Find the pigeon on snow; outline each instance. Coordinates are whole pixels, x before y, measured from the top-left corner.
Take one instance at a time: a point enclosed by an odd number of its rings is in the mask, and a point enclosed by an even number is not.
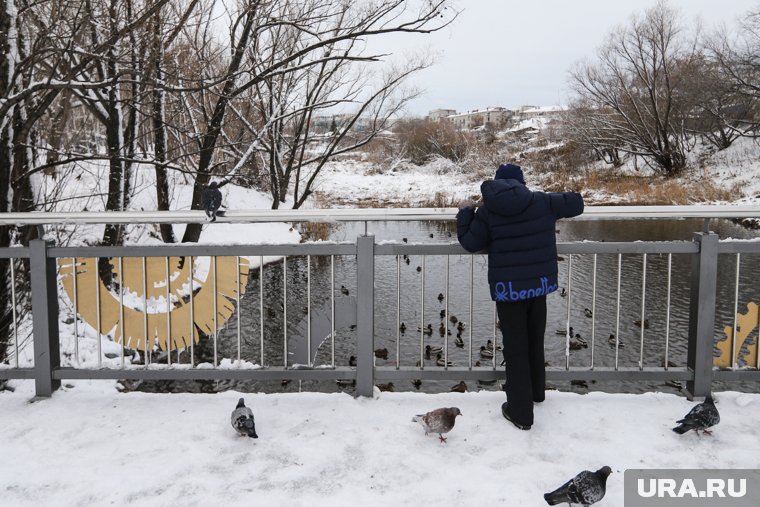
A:
[[[254,417],[251,409],[244,404],[244,398],[240,398],[238,403],[231,415],[231,423],[233,427],[241,436],[248,436],[252,438],[258,438],[258,435],[256,434]]]
[[[707,397],[704,402],[693,407],[685,417],[677,421],[679,425],[672,430],[679,434],[683,434],[693,429],[698,435],[700,430],[708,434],[712,433],[706,429],[720,423],[720,418],[719,413],[711,397]]]
[[[434,433],[438,433],[440,441],[445,443],[447,439],[442,435],[451,431],[454,427],[456,415],[462,415],[460,409],[456,407],[450,407],[448,408],[439,408],[422,415],[417,415],[413,417],[412,422],[418,422],[425,430],[425,434]]]
[[[551,493],[544,494],[544,498],[549,505],[556,505],[561,503],[576,504],[580,504],[585,507],[593,504],[601,500],[604,496],[606,492],[606,482],[611,470],[610,466],[605,466],[594,472],[586,470],[581,472],[569,481]]]

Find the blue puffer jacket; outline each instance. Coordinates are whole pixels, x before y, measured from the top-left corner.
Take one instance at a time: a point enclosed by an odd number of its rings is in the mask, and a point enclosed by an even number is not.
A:
[[[471,207],[461,208],[457,215],[457,231],[460,244],[468,251],[475,252],[488,248],[488,279],[493,300],[502,302],[521,300],[545,295],[556,290],[558,286],[557,275],[558,271],[555,230],[555,221],[560,218],[577,216],[583,212],[584,205],[582,195],[573,192],[555,193],[533,192],[515,179],[495,179],[482,182],[481,188],[484,204],[476,210]]]

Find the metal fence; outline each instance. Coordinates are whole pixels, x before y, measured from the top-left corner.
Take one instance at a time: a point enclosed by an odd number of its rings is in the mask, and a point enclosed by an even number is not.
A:
[[[494,345],[500,342],[494,311],[491,352],[473,344],[473,305],[483,305],[472,296],[478,282],[472,278],[475,254],[466,253],[458,244],[416,244],[376,242],[374,236],[364,234],[353,243],[311,243],[280,245],[186,245],[103,247],[58,247],[45,240],[33,240],[27,248],[0,248],[0,258],[10,259],[12,269],[20,262],[28,262],[29,288],[31,293],[33,365],[19,364],[19,324],[25,317],[17,314],[20,285],[12,271],[11,290],[14,323],[8,339],[12,359],[0,367],[0,378],[34,378],[38,396],[50,396],[63,379],[284,380],[332,380],[356,383],[356,394],[370,397],[376,382],[406,380],[497,380],[505,377]],[[698,232],[691,241],[558,243],[558,252],[566,258],[566,318],[564,365],[547,368],[547,380],[685,381],[688,394],[701,397],[709,393],[714,380],[760,381],[757,347],[760,329],[754,339],[754,364],[737,365],[737,349],[753,342],[737,342],[747,324],[740,322],[739,299],[741,257],[760,255],[760,241],[719,240],[715,233]],[[267,221],[337,221],[408,220],[453,220],[456,209],[374,210],[336,210],[231,212],[219,221],[238,222]],[[637,346],[640,358],[636,366],[619,365],[622,256],[641,258],[640,334]],[[390,362],[376,365],[376,262],[390,260],[396,265],[395,351]],[[596,337],[597,260],[601,255],[617,259],[615,340],[609,339],[614,351],[614,362],[606,363],[594,355],[597,343],[607,338]],[[47,213],[5,214],[0,223],[30,224],[71,223],[167,223],[203,221],[199,212],[145,213],[80,213],[54,217]],[[721,369],[714,366],[716,289],[718,285],[718,258],[722,255],[736,258],[733,332],[730,337],[730,363]],[[582,219],[695,217],[708,219],[730,217],[760,217],[760,207],[604,207],[588,208]],[[571,313],[575,300],[573,284],[574,264],[583,258],[591,259],[591,308],[586,309],[591,327],[589,364],[571,365]],[[676,287],[689,293],[686,365],[671,366],[671,256],[684,254],[692,259],[688,287]],[[111,293],[118,301],[115,331],[104,332],[100,318],[104,313],[99,275],[92,310],[79,307],[80,295],[94,288],[77,285],[77,272],[86,261],[93,270],[97,259],[108,259],[116,268]],[[306,329],[298,361],[289,349],[288,323],[299,316],[299,308],[288,308],[288,265],[293,257],[306,258]],[[313,304],[312,287],[312,260],[329,263],[328,296],[322,295],[320,302],[329,304],[329,353],[317,362],[312,341]],[[449,295],[451,258],[469,260],[469,275],[454,280],[459,290],[469,291],[466,326],[460,321],[456,345],[466,357],[464,365],[450,365]],[[666,285],[665,323],[663,335],[648,339],[657,341],[664,354],[660,367],[644,364],[647,283]],[[402,330],[400,265],[409,255],[421,258],[418,323],[409,323],[410,333]],[[443,278],[445,290],[439,295],[442,307],[440,330],[443,342],[435,365],[429,365],[428,337],[434,331],[425,324],[426,303],[425,280]],[[59,287],[63,287],[65,269],[72,276],[68,290],[73,290],[74,335],[73,360],[62,362],[59,326]],[[194,261],[207,258],[213,321],[204,332],[195,321]],[[147,259],[164,259],[165,273],[164,322],[147,310]],[[258,266],[250,271],[258,274],[258,324],[242,324],[240,295],[249,272],[240,267],[243,258],[259,258]],[[86,325],[97,333],[97,363],[81,368],[79,317],[87,310],[97,320]],[[336,322],[355,328],[355,364],[336,363]],[[172,287],[169,259],[182,259],[190,269],[189,287],[181,288],[187,296],[177,296]],[[335,257],[350,258],[355,262],[355,283],[348,288],[335,279]],[[142,303],[124,288],[125,258],[143,279]],[[264,293],[263,272],[279,264],[282,273],[281,295]],[[143,309],[141,322],[134,325],[135,342],[128,342],[125,296]],[[227,347],[228,357],[219,352],[219,318],[228,319],[237,343]],[[647,261],[652,255],[668,259],[665,279],[647,280]],[[217,287],[218,262],[227,262],[236,278],[226,290]],[[266,333],[267,310],[282,320],[281,337]],[[115,360],[104,364],[101,343],[115,344],[117,333],[121,336]],[[211,344],[207,359],[196,357],[196,335]],[[443,260],[441,272],[427,273],[426,263],[430,259]],[[241,351],[242,339],[259,343],[247,358]],[[183,327],[180,344],[171,342],[179,327]],[[179,307],[189,310],[189,320],[180,320]],[[134,364],[129,354],[141,354],[139,364]],[[405,357],[400,347],[414,351]],[[351,290],[354,298],[340,298]],[[267,265],[265,259],[281,259]],[[489,357],[481,365],[477,357]],[[225,314],[217,304],[227,306]]]

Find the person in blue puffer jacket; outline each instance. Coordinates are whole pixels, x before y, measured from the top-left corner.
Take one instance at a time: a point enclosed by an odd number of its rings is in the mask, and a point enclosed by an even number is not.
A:
[[[506,365],[506,386],[507,402],[502,405],[502,415],[520,429],[530,429],[533,423],[533,402],[542,402],[545,396],[544,336],[546,324],[546,295],[558,289],[558,272],[555,227],[556,220],[579,215],[584,211],[583,197],[576,192],[550,193],[529,190],[525,185],[522,169],[515,164],[501,164],[492,180],[484,181],[481,186],[483,204],[477,209],[469,202],[463,203],[457,215],[457,233],[459,242],[467,251],[474,252],[488,249],[488,279],[491,296],[496,303],[504,343],[503,352]]]

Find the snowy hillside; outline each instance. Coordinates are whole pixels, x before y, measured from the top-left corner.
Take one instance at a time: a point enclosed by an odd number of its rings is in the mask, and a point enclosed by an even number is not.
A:
[[[606,179],[618,177],[641,180],[636,184],[645,193],[650,187],[665,195],[674,187],[691,194],[688,198],[689,204],[721,203],[760,204],[760,143],[754,139],[742,138],[725,150],[714,153],[708,152],[701,146],[696,146],[690,155],[690,168],[680,177],[669,181],[659,177],[640,161],[636,166],[631,161],[616,170],[600,163],[592,169],[568,174],[561,190],[579,190],[588,204],[640,204],[636,199],[641,195],[629,194],[613,181],[605,183]],[[437,205],[456,206],[462,199],[479,195],[482,178],[494,173],[498,163],[489,161],[459,165],[445,159],[438,158],[421,167],[406,163],[380,165],[364,161],[343,160],[330,163],[320,174],[315,190],[323,195],[326,202],[336,201],[341,205],[395,206],[416,205],[428,206]],[[533,189],[543,189],[556,180],[555,174],[539,172],[530,162],[532,154],[561,147],[561,143],[553,142],[540,147],[528,147],[522,153],[527,156],[525,163],[519,155],[505,161],[515,160],[523,165],[527,185]],[[729,198],[709,199],[711,194],[723,194]],[[716,189],[711,193],[703,192],[705,186]]]

